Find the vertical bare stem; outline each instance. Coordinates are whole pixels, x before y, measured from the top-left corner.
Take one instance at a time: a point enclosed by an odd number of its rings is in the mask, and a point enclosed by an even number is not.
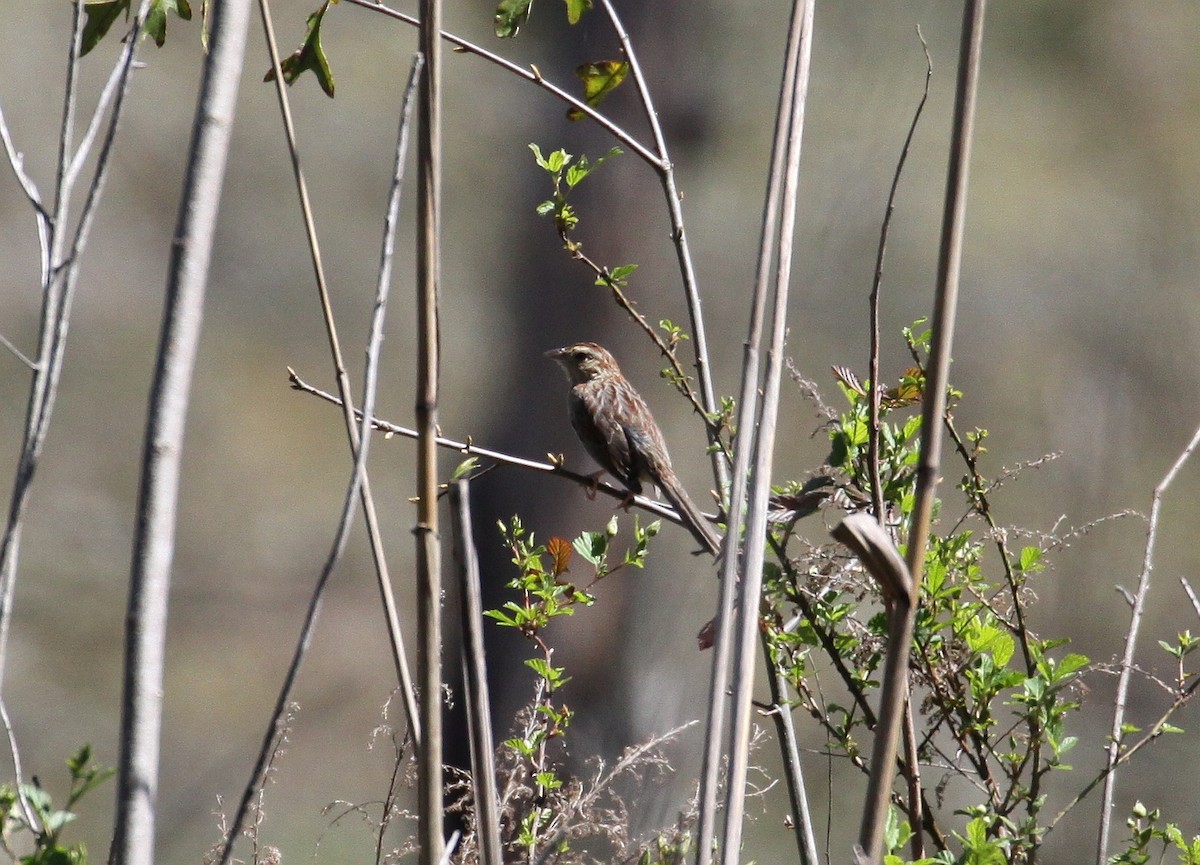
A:
[[[416,92],[424,66],[424,57],[418,53],[414,58],[404,95],[398,131],[391,191],[385,222],[378,282],[378,297],[384,296],[390,287],[394,259],[395,237],[399,224],[401,191],[405,170],[411,126],[411,118]],[[377,569],[377,582],[385,612],[395,668],[399,679],[402,698],[414,743],[419,747],[421,732],[415,688],[404,644],[395,597],[387,569]],[[382,561],[382,539],[379,533],[372,497],[364,490],[363,505],[373,549],[378,549],[377,561]],[[365,438],[372,428],[365,425],[355,444],[360,448],[365,447]]]
[[[964,12],[955,105],[934,310],[932,318],[932,348],[926,382],[922,418],[922,441],[916,476],[916,504],[907,546],[907,566],[912,578],[909,602],[893,605],[894,622],[889,622],[889,642],[899,641],[906,659],[912,635],[938,477],[948,374],[954,329],[964,229],[969,160],[981,55],[985,0],[967,0]],[[898,700],[881,712],[873,750],[873,773],[860,832],[861,854],[870,862],[881,861],[883,834],[900,731],[903,723],[903,700]],[[887,664],[883,686],[886,694],[907,692],[907,663]]]
[[[869,299],[870,341],[869,370],[870,389],[869,394],[868,453],[873,511],[881,526],[885,524],[882,484],[879,463],[880,408],[881,390],[879,365],[880,347],[879,302],[887,240],[899,184],[917,126],[928,98],[932,69],[932,64],[928,48],[918,26],[917,32],[926,58],[926,71],[923,94],[915,111],[895,169],[881,226],[874,276]]]
[[[716,827],[716,802],[726,715],[726,693],[729,681],[733,639],[733,625],[738,576],[737,538],[741,537],[752,449],[744,439],[752,434],[758,410],[759,356],[766,311],[771,264],[773,260],[793,103],[806,20],[811,21],[811,1],[794,0],[779,98],[769,177],[764,205],[760,249],[738,401],[738,438],[735,444],[735,462],[728,506],[726,539],[720,575],[721,590],[716,615],[716,629],[707,712],[704,754],[700,781],[697,856],[698,865],[711,864]]]
[[[418,149],[417,256],[417,308],[418,378],[415,412],[418,436],[417,459],[418,514],[415,529],[417,552],[418,672],[422,735],[418,764],[419,865],[434,865],[441,860],[445,846],[442,833],[441,603],[442,584],[437,515],[437,472],[436,449],[439,371],[438,291],[440,280],[441,138],[441,0],[421,0],[420,48],[426,67],[419,91],[418,110],[420,134]]]
[[[201,326],[208,267],[242,69],[250,0],[222,0],[214,4],[213,48],[206,58],[168,278],[163,324],[150,396],[135,533],[126,629],[126,649],[116,824],[110,861],[123,865],[153,864],[168,590],[173,556],[180,469],[187,406]]]
[[[450,490],[453,515],[455,564],[459,575],[461,626],[463,637],[462,660],[470,734],[471,768],[477,839],[481,865],[503,865],[503,853],[500,843],[500,826],[493,737],[482,630],[483,615],[478,562],[472,531],[468,480],[454,482]]]
[[[765,633],[762,641],[767,663],[767,674],[772,703],[771,714],[775,721],[782,752],[785,777],[792,813],[793,827],[801,865],[819,865],[819,858],[807,796],[798,744],[788,696],[788,685],[786,675],[770,657]]]
[[[732,667],[734,692],[725,824],[722,854],[725,865],[736,865],[740,857],[749,751],[753,686],[768,508],[779,397],[782,375],[801,150],[813,36],[814,0],[802,0],[799,15],[799,46],[789,107],[777,244],[778,251],[771,300],[772,329],[763,382],[762,410],[757,424],[741,428],[746,433],[753,431],[754,439],[742,445],[752,447],[754,464],[749,493],[745,551],[742,564],[734,660]]]

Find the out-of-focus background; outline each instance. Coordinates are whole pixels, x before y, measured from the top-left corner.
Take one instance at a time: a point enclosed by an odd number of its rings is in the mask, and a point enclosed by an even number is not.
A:
[[[957,421],[991,430],[988,473],[1057,451],[1062,457],[1009,483],[994,499],[1002,525],[1060,533],[1128,508],[1148,511],[1151,491],[1198,425],[1200,167],[1200,11],[1191,2],[994,3],[988,11],[953,380],[966,393]],[[162,762],[160,862],[195,863],[216,839],[218,796],[231,808],[246,779],[340,507],[350,463],[339,413],[286,387],[286,364],[320,387],[332,382],[282,131],[256,23],[238,113],[189,426],[171,613]],[[24,533],[4,694],[27,771],[61,797],[65,757],[84,741],[114,764],[126,582],[145,404],[200,63],[198,27],[172,18],[166,47],[145,46],[82,275],[60,397]],[[586,338],[612,346],[664,426],[680,474],[697,496],[710,482],[700,426],[657,375],[659,359],[533,212],[549,190],[526,145],[599,156],[613,141],[538,89],[473,56],[447,53],[442,429],[533,458],[562,451],[574,467],[591,470],[565,419],[563,382],[542,351]],[[894,378],[907,362],[899,330],[931,309],[961,4],[927,1],[818,5],[788,348],[796,366],[836,400],[830,364],[866,369],[868,294],[885,196],[925,75],[918,25],[934,60],[932,92],[901,184],[883,285],[884,375]],[[719,392],[736,391],[786,21],[786,3],[619,2],[671,146],[709,325]],[[391,750],[370,744],[394,680],[364,538],[358,532],[336,574],[298,691],[299,714],[267,799],[263,838],[296,860],[368,861],[374,842],[360,818],[329,802],[377,802],[386,791]],[[576,716],[572,756],[611,753],[704,713],[710,656],[696,652],[693,634],[714,609],[715,581],[683,532],[665,527],[646,570],[601,583],[598,603],[554,632]],[[358,363],[370,305],[398,111],[416,33],[375,13],[342,3],[326,15],[325,38],[338,87],[331,102],[307,75],[290,91],[347,357]],[[1037,588],[1034,628],[1102,662],[1118,655],[1129,609],[1114,585],[1132,586],[1141,562],[1146,525],[1132,518],[1102,523],[1057,552]],[[604,264],[639,263],[630,292],[649,319],[686,321],[662,193],[651,170],[627,153],[589,179],[578,200],[585,249]],[[26,165],[45,193],[52,183],[70,13],[67,2],[7,8],[0,36],[0,102]],[[493,606],[510,576],[493,523],[517,511],[540,539],[601,526],[611,510],[572,486],[503,468],[476,484],[478,538]],[[495,40],[489,4],[449,4],[446,27],[570,87],[577,63],[617,56],[615,37],[598,11],[570,29],[556,4],[541,2],[516,42]],[[1198,625],[1176,579],[1197,572],[1193,529],[1199,467],[1188,467],[1168,495],[1140,664],[1169,679],[1174,668],[1154,642]],[[28,352],[37,339],[37,255],[30,209],[6,165],[0,172],[0,333]],[[1196,785],[1183,782],[1198,742],[1192,733],[1158,741],[1119,780],[1118,815],[1140,797],[1195,834]],[[394,438],[372,449],[372,469],[403,613],[411,608],[413,450]],[[414,400],[410,197],[385,345],[379,415],[407,423]],[[1114,683],[1097,673],[1075,724],[1083,740],[1046,806],[1057,809],[1099,766]],[[827,449],[811,404],[787,390],[775,471],[780,482],[816,469]],[[14,357],[0,354],[0,471],[14,469],[29,375]],[[699,765],[697,735],[672,750],[680,784],[642,793],[643,828],[671,822]],[[834,763],[832,790],[814,784],[816,814],[835,796],[834,857],[845,856],[861,782]],[[1047,861],[1088,862],[1097,819],[1094,797],[1048,838]],[[763,861],[790,854],[776,790],[749,833],[747,855]],[[492,667],[499,733],[533,682],[515,659]],[[71,834],[105,855],[113,785],[88,800]],[[91,106],[119,47],[111,36],[84,64],[84,106]],[[291,50],[316,2],[275,3],[279,39]],[[603,110],[650,140],[631,88],[624,87]],[[1139,681],[1129,721],[1145,725],[1162,711],[1164,693]],[[523,651],[510,633],[489,634],[495,658]],[[814,753],[809,776],[824,780],[830,766]],[[802,529],[821,541],[827,528],[815,518]]]

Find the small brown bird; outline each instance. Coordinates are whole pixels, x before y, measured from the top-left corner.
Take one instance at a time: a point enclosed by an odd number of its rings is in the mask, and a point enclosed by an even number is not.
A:
[[[717,556],[720,549],[720,537],[685,491],[672,469],[664,439],[646,403],[621,372],[616,361],[608,351],[594,343],[580,343],[546,352],[546,356],[556,360],[562,367],[570,383],[569,412],[572,426],[588,452],[602,468],[619,480],[633,494],[641,494],[643,480],[654,483],[682,518],[686,527],[707,552]]]

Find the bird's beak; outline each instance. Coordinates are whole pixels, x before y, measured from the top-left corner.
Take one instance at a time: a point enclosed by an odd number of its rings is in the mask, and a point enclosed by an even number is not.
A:
[[[551,359],[560,360],[566,353],[566,348],[556,348],[544,352],[544,356]]]

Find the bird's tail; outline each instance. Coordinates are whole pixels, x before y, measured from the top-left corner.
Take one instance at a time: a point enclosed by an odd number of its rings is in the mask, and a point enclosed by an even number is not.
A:
[[[722,539],[720,535],[708,520],[700,509],[691,499],[678,483],[660,486],[661,492],[683,519],[686,527],[705,550],[714,556],[719,556]]]

